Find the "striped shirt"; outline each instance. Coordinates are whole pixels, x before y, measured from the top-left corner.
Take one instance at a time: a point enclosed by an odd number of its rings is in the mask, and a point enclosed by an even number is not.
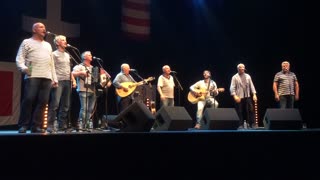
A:
[[[56,82],[58,81],[56,75],[53,58],[52,57],[52,48],[50,44],[48,42],[44,41],[39,41],[32,39],[34,38],[24,39],[20,46],[16,57],[16,63],[19,70],[21,71],[25,69],[30,68],[31,65],[33,69],[30,69],[31,76],[25,75],[25,79],[28,78],[43,78],[50,79]]]
[[[295,95],[295,90],[294,92],[295,84],[296,80],[297,82],[297,78],[295,74],[296,73],[291,72],[285,73],[282,72],[284,71],[277,72],[274,78],[274,82],[277,82],[278,86],[278,88],[277,86],[279,96],[286,95]]]

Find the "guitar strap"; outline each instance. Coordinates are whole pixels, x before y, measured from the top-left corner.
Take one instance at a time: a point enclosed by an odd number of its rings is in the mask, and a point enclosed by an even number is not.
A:
[[[207,92],[211,93],[209,91],[210,88],[211,78],[209,78],[209,80],[207,88]]]
[[[209,93],[210,93],[209,96],[211,96],[211,93],[212,92],[209,92],[210,88],[211,78],[209,78],[209,80],[207,88],[207,92]],[[206,102],[205,107],[207,107],[210,103],[210,99],[207,98],[207,93],[205,99]],[[203,112],[204,114],[204,111]]]

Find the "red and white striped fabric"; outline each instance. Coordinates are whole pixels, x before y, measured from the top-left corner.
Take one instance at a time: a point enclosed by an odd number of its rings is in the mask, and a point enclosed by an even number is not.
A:
[[[0,80],[1,84],[0,93],[0,126],[7,125],[15,125],[17,124],[20,112],[20,105],[21,83],[21,74],[18,70],[15,63],[4,62],[0,62]]]
[[[125,36],[131,39],[137,40],[141,40],[141,41],[150,39],[149,38],[150,32],[150,0],[123,0],[122,11],[122,29],[124,33]]]

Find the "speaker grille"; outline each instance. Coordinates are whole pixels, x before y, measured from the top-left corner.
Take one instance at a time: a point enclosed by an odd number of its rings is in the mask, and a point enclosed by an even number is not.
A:
[[[120,132],[149,132],[154,122],[155,118],[150,111],[146,105],[140,102],[135,102],[132,104],[119,114],[113,121],[118,123],[119,124]]]
[[[267,108],[263,121],[264,125],[266,129],[272,129],[277,130],[275,129],[284,130],[288,130],[293,129],[293,130],[302,128],[302,119],[300,113],[298,109],[275,109],[269,108],[268,110]]]
[[[239,118],[234,108],[207,108],[204,113],[203,119],[202,120],[204,121],[201,121],[201,129],[204,129],[209,130],[207,129],[214,130],[235,130],[238,128],[239,124]]]
[[[179,130],[187,130],[187,129],[192,127],[192,119],[184,107],[174,106],[175,107],[169,106],[162,106],[156,114],[156,120],[154,124],[154,130],[157,131],[170,130],[168,131]]]

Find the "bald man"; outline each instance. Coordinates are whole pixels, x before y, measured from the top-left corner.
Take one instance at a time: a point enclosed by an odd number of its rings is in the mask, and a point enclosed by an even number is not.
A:
[[[52,57],[52,48],[50,44],[43,39],[46,35],[46,28],[44,24],[40,22],[38,22],[32,25],[32,37],[27,39],[23,40],[19,48],[16,58],[16,63],[18,68],[24,75],[24,96],[21,105],[20,117],[18,123],[19,129],[19,133],[26,133],[27,129],[30,128],[32,133],[44,133],[45,131],[42,126],[43,124],[43,113],[48,103],[49,99],[50,90],[52,86],[56,87],[58,83],[55,68],[54,61]]]
[[[169,65],[164,65],[162,68],[163,73],[159,76],[157,84],[157,89],[160,96],[160,100],[161,106],[174,106],[174,88],[175,84],[173,78],[170,74],[171,73],[171,69]]]

